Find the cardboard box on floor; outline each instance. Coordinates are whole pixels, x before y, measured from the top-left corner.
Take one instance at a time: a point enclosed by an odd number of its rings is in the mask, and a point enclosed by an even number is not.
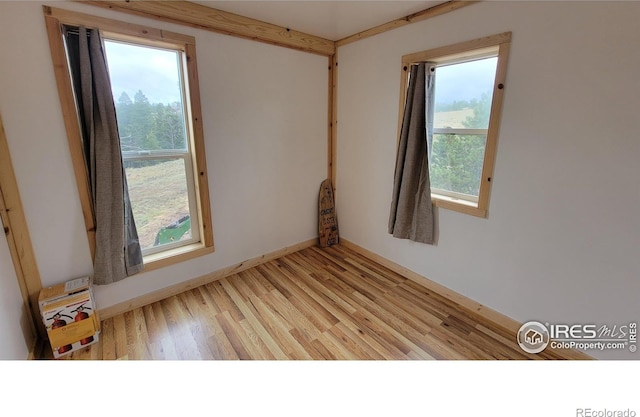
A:
[[[90,279],[86,277],[73,280],[50,287],[42,289],[39,296],[39,304],[43,322],[46,328],[55,359],[93,344],[99,340],[100,324],[94,300]]]

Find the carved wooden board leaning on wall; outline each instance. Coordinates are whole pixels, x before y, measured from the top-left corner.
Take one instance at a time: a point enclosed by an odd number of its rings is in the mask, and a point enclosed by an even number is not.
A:
[[[338,244],[338,228],[337,219],[335,211],[333,191],[331,180],[327,179],[322,182],[319,194],[319,239],[321,248]]]

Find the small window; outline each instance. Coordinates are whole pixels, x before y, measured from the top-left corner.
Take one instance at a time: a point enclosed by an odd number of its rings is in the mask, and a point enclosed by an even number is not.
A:
[[[506,33],[463,43],[408,55],[403,58],[403,72],[408,74],[407,67],[416,62],[429,62],[436,64],[431,67],[435,74],[435,90],[432,140],[429,147],[429,168],[432,198],[436,206],[455,210],[482,217],[486,217],[495,153],[510,34]],[[404,103],[406,84],[403,84],[401,102]],[[403,75],[403,83],[407,82],[407,77]]]

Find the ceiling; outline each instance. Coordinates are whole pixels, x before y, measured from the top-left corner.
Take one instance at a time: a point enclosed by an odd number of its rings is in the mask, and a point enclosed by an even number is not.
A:
[[[447,1],[401,0],[374,1],[368,0],[322,0],[254,1],[237,0],[233,1],[192,1],[200,4],[217,9],[241,15],[335,41],[376,26],[429,8]]]

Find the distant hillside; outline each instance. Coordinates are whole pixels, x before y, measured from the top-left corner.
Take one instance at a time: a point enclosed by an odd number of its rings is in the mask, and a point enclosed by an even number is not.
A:
[[[442,127],[457,128],[465,128],[462,122],[474,116],[474,110],[471,108],[464,108],[466,109],[438,112],[434,113],[434,126]]]

